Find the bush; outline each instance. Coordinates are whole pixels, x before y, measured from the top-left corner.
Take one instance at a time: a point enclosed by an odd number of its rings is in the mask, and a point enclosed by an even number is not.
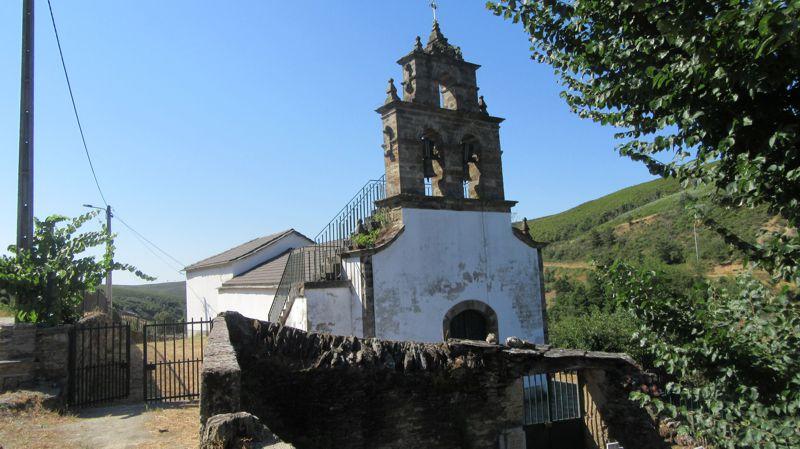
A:
[[[631,338],[638,327],[637,322],[632,315],[625,311],[619,310],[610,312],[594,309],[586,313],[575,315],[562,315],[553,320],[548,320],[550,343],[557,347],[610,352],[624,352],[631,356],[639,362],[643,362],[645,356],[641,349]]]
[[[76,322],[80,317],[80,307],[85,292],[93,292],[102,282],[108,270],[123,270],[131,272],[146,280],[153,280],[130,265],[113,262],[114,247],[113,238],[104,227],[101,231],[91,231],[79,234],[77,230],[97,215],[96,211],[72,219],[54,214],[42,221],[35,219],[35,230],[30,251],[21,251],[17,256],[17,248],[13,245],[8,248],[14,256],[0,256],[0,291],[4,291],[15,307],[16,318],[22,321],[53,325]],[[104,257],[99,261],[85,253],[96,247],[105,247]]]

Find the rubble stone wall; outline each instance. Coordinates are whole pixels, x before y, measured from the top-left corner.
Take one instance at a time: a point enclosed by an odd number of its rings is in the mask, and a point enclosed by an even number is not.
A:
[[[598,381],[603,383],[590,386],[593,396],[604,398],[604,402],[593,405],[609,435],[628,449],[662,447],[657,431],[648,416],[637,406],[628,401],[628,391],[639,368],[625,355],[557,349],[510,339],[507,346],[480,342],[452,340],[435,344],[385,341],[309,333],[271,323],[252,320],[228,311],[216,318],[209,340],[202,378],[201,419],[203,423],[213,415],[242,411],[252,413],[282,440],[300,448],[480,448],[511,447],[509,435],[518,434],[523,424],[521,378],[528,374],[569,370],[602,371],[603,375],[587,376],[587,382]]]
[[[41,381],[51,382],[62,388],[66,385],[68,373],[68,365],[69,325],[50,327],[41,327],[31,324],[22,323],[8,326],[0,326],[0,391],[12,390]]]

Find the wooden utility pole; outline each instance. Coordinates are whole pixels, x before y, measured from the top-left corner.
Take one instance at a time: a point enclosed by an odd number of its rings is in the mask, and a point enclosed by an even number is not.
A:
[[[18,253],[22,251],[30,251],[33,237],[34,151],[34,7],[34,0],[23,0],[21,80],[19,152],[18,191],[17,242]]]

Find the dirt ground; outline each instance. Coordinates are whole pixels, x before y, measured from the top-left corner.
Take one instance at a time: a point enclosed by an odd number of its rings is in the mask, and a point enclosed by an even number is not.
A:
[[[37,407],[29,410],[0,412],[0,449],[57,449],[97,449],[101,448],[118,449],[154,449],[167,448],[171,449],[194,448],[198,447],[199,427],[197,403],[155,406],[149,407],[142,403],[117,405],[80,411],[76,413],[63,415]]]

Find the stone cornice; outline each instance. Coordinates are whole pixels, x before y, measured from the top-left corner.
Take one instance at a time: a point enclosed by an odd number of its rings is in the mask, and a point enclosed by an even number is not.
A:
[[[516,201],[498,200],[489,200],[461,198],[425,196],[401,193],[375,202],[376,206],[390,208],[396,207],[416,209],[450,210],[461,211],[490,212],[510,212],[511,208],[518,203]]]
[[[395,110],[413,110],[438,113],[439,114],[446,114],[450,115],[454,118],[465,118],[499,124],[505,120],[504,118],[487,115],[479,112],[471,112],[441,108],[434,106],[404,101],[402,100],[396,100],[387,103],[374,110],[383,116]]]

